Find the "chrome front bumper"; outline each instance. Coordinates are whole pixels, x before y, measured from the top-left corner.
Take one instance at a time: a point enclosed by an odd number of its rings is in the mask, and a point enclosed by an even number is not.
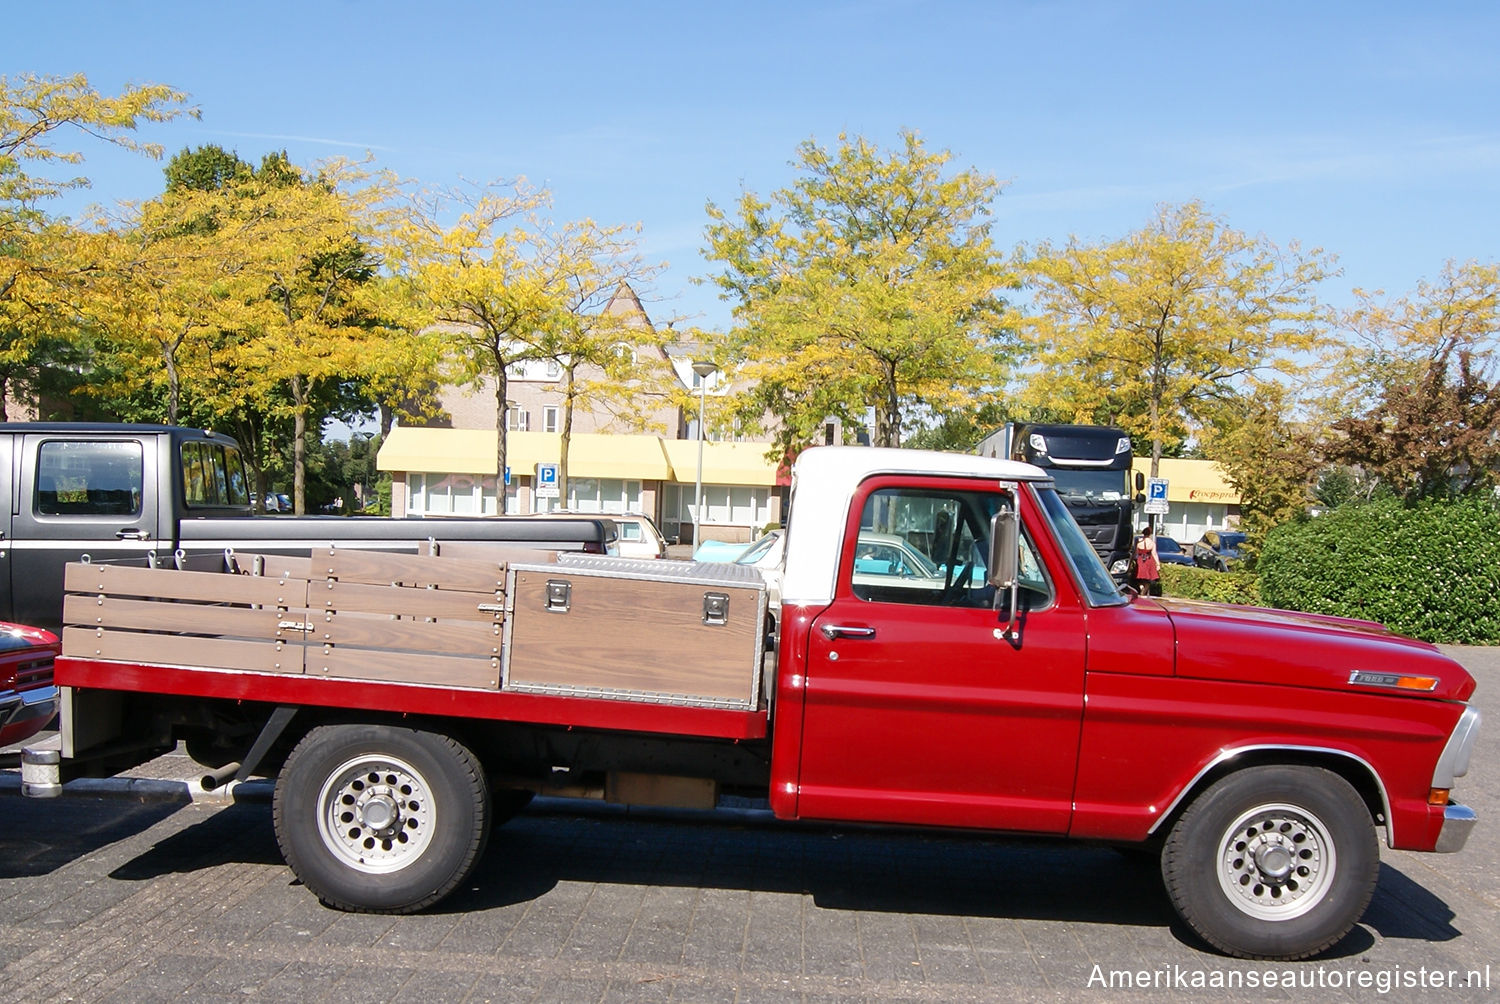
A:
[[[49,720],[60,708],[60,689],[56,686],[48,686],[30,690],[0,694],[0,728],[5,728],[19,723]]]
[[[1470,833],[1477,821],[1477,816],[1471,808],[1463,805],[1450,803],[1445,809],[1443,823],[1434,851],[1442,853],[1459,852],[1465,845]]]

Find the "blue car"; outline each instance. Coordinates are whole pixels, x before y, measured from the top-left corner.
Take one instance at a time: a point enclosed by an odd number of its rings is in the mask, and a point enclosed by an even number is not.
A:
[[[1231,566],[1238,563],[1242,557],[1241,548],[1246,538],[1246,534],[1239,532],[1208,531],[1193,546],[1192,559],[1197,566],[1222,572],[1228,571]]]
[[[1181,544],[1173,538],[1162,536],[1156,536],[1155,541],[1159,560],[1161,564],[1181,565],[1190,567],[1194,565],[1194,561],[1183,549]]]

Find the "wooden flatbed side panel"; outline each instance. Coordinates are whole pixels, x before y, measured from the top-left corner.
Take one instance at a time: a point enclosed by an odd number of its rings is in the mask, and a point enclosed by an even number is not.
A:
[[[500,657],[502,637],[500,624],[449,620],[435,621],[404,619],[396,620],[387,616],[367,615],[340,611],[332,614],[319,613],[313,621],[309,641],[343,647],[381,649],[490,657]]]
[[[402,588],[331,581],[311,583],[308,607],[314,610],[331,610],[459,620],[499,621],[503,612],[501,600],[493,594],[448,590]]]
[[[323,648],[309,646],[307,652],[307,671],[309,676],[318,676],[494,690],[499,688],[500,659],[340,648]]]
[[[494,593],[503,593],[505,569],[501,562],[445,557],[435,558],[419,555],[364,551],[347,548],[331,548],[330,553],[315,556],[315,567],[320,577],[329,577],[344,582],[384,585],[399,583],[405,586]]]
[[[293,607],[307,607],[307,580],[301,579],[143,568],[101,564],[69,563],[65,569],[65,588],[66,592],[129,596],[202,602]]]
[[[519,563],[548,564],[556,562],[556,550],[533,548],[511,543],[474,541],[437,541],[438,557],[468,559],[509,564]],[[424,556],[430,556],[430,546],[424,543],[420,552]]]
[[[301,643],[283,645],[275,642],[209,638],[74,627],[65,627],[63,631],[63,651],[72,658],[112,660],[138,663],[295,674],[303,673],[303,647]]]
[[[754,706],[760,621],[760,590],[713,583],[702,584],[571,574],[561,565],[555,573],[516,569],[506,686],[518,689],[530,687],[562,688],[579,692],[596,690],[737,702]],[[708,591],[730,595],[728,624],[703,624],[703,597]],[[571,606],[566,614],[547,610],[547,581],[565,580],[571,584]]]
[[[301,642],[304,638],[303,630],[281,625],[307,622],[308,612],[304,610],[287,610],[128,599],[74,594],[65,597],[63,619],[66,624],[75,626],[116,628],[140,631],[229,636],[270,641],[279,640]]]
[[[281,555],[235,552],[235,563],[243,574],[251,574],[257,559],[262,561],[262,575],[266,577],[308,579],[325,577],[320,575],[315,576],[312,571],[311,558]]]

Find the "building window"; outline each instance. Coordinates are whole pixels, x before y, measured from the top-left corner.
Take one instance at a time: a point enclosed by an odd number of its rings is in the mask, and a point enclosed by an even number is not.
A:
[[[492,477],[476,477],[472,475],[431,473],[410,473],[407,482],[407,514],[412,515],[443,515],[476,516],[497,514],[496,478]],[[507,509],[509,510],[513,488],[507,491]]]
[[[507,409],[506,415],[507,431],[529,431],[529,414],[522,408],[513,405]]]
[[[703,489],[704,515],[703,522],[709,524],[743,525],[755,529],[769,521],[770,489],[758,487],[713,485],[704,484]],[[663,522],[671,524],[693,523],[693,484],[668,484],[663,487]]]
[[[543,407],[543,427],[542,431],[546,433],[554,433],[558,432],[559,426],[559,412],[560,410],[558,406],[549,405]]]
[[[582,512],[617,513],[641,511],[642,482],[638,480],[608,479],[569,477],[568,482],[568,508]]]
[[[562,368],[560,362],[554,358],[546,360],[545,373],[547,379],[556,380],[561,376]]]

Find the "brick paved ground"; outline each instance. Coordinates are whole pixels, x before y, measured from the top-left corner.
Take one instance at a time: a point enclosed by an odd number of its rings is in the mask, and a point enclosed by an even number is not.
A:
[[[1152,869],[1103,848],[738,823],[534,811],[497,830],[473,884],[425,916],[397,918],[348,915],[326,910],[294,882],[278,853],[266,804],[139,805],[119,800],[67,799],[43,802],[0,795],[0,1001],[397,1001],[419,1004],[453,1001],[944,1001],[1203,998],[1242,1000],[1492,1000],[1500,990],[1500,779],[1500,739],[1491,723],[1461,793],[1481,814],[1480,826],[1463,854],[1443,856],[1384,851],[1380,887],[1364,922],[1329,958],[1292,966],[1239,963],[1205,951],[1178,925]],[[1354,976],[1429,969],[1489,972],[1490,985],[1379,994],[1373,989],[1312,988],[1193,993],[1169,985],[1135,994],[1088,989],[1095,965],[1102,972],[1144,969],[1176,976],[1259,973],[1330,983]],[[1461,650],[1481,681],[1480,703],[1500,682],[1500,652]]]

